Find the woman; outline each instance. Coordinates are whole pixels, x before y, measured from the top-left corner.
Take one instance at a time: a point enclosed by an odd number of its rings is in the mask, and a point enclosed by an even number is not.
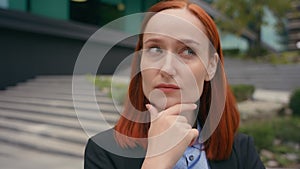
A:
[[[227,84],[223,68],[224,61],[218,33],[214,22],[206,12],[198,6],[187,1],[179,0],[162,1],[150,8],[149,12],[154,12],[147,15],[145,19],[136,49],[136,53],[132,65],[132,78],[129,85],[128,96],[122,115],[114,128],[98,134],[91,138],[87,143],[85,155],[85,169],[100,168],[106,169],[163,168],[173,168],[236,169],[240,168],[259,169],[264,167],[254,147],[252,139],[248,136],[236,133],[239,123],[239,116],[234,98]]]

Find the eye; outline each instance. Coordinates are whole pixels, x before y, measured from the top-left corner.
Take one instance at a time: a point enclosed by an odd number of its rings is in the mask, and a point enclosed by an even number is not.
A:
[[[182,51],[182,52],[179,53],[184,57],[189,57],[196,56],[196,54],[191,48],[187,47],[188,48],[184,48]]]
[[[163,53],[163,51],[160,47],[156,46],[152,46],[154,47],[150,47],[147,49],[146,50],[147,53],[154,56],[159,55]]]

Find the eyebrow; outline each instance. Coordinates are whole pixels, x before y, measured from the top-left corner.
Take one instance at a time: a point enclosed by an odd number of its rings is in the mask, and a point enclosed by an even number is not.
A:
[[[145,44],[151,42],[161,42],[162,40],[158,38],[149,38],[143,42]]]
[[[191,39],[180,39],[177,41],[179,41],[185,44],[192,44],[199,45],[201,44]]]
[[[200,43],[195,41],[191,39],[175,39],[178,41],[184,44],[191,44],[200,45]],[[143,42],[145,44],[151,42],[161,42],[162,40],[158,38],[149,38]]]

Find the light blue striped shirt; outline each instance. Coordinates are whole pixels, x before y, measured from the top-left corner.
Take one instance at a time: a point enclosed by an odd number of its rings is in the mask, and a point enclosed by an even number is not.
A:
[[[172,169],[210,169],[206,156],[206,154],[203,148],[204,145],[199,143],[199,138],[198,138],[195,143],[187,148],[183,155],[176,164],[174,168]],[[197,128],[200,134],[201,128],[198,122],[197,124]]]

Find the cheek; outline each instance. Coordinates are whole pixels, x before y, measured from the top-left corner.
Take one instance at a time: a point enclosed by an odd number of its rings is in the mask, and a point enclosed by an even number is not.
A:
[[[191,75],[186,75],[183,80],[185,84],[187,93],[184,93],[188,96],[186,97],[191,97],[192,100],[196,100],[199,99],[203,91],[203,87],[206,73],[205,69],[202,66],[202,64],[196,64],[192,66],[190,66],[190,68],[191,72],[189,74]]]
[[[149,90],[151,86],[150,87],[151,82],[151,78],[152,80],[154,76],[154,70],[149,68],[149,63],[147,63],[144,57],[142,57],[140,67],[140,69],[142,77],[142,83],[144,92],[146,95],[146,91],[144,90]]]

